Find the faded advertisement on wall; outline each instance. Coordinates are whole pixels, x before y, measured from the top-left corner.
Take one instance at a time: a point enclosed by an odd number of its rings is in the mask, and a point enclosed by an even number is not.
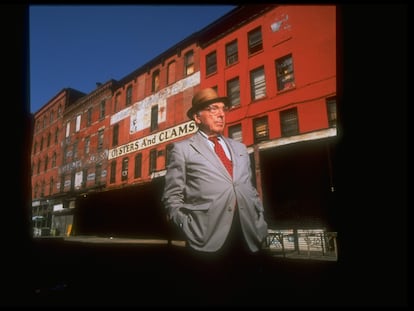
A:
[[[183,79],[142,100],[135,103],[131,106],[124,109],[115,114],[111,117],[110,124],[112,125],[130,116],[130,132],[131,134],[150,127],[151,123],[151,113],[152,107],[157,106],[158,108],[158,123],[166,121],[167,103],[168,98],[184,91],[199,84],[200,82],[200,72],[196,72],[190,76]]]

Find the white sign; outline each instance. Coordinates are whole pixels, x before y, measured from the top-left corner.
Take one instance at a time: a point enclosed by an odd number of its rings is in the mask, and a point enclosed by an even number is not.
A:
[[[179,125],[159,132],[155,134],[144,137],[123,145],[110,150],[109,151],[108,160],[112,159],[140,150],[150,147],[152,147],[165,142],[191,134],[196,132],[198,128],[194,121],[190,121]]]
[[[56,211],[63,210],[63,204],[57,204],[53,206],[53,211]]]

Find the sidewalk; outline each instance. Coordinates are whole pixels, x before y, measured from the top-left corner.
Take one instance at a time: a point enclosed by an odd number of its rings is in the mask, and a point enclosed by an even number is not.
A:
[[[240,275],[235,280],[229,279],[218,280],[209,286],[221,295],[197,292],[198,284],[186,272],[188,267],[192,264],[186,254],[183,241],[174,241],[170,243],[164,239],[150,238],[136,239],[113,237],[80,236],[76,237],[44,237],[34,239],[32,259],[27,261],[32,267],[30,282],[26,282],[26,298],[19,303],[29,306],[106,306],[178,306],[271,306],[326,305],[333,302],[337,293],[335,284],[338,280],[338,263],[318,260],[294,260],[270,255],[263,263],[262,273],[252,276]]]

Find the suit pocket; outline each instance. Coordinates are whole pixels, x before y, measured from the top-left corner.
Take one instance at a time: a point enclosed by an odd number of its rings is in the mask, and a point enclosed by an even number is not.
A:
[[[196,244],[201,245],[205,241],[206,235],[208,229],[209,217],[209,208],[211,205],[211,203],[204,203],[200,205],[191,206],[190,208],[186,207],[186,221],[184,222],[183,229],[188,238],[192,240]]]

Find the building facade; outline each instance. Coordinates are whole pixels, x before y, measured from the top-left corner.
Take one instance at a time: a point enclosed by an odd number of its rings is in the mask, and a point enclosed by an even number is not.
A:
[[[60,157],[52,172],[39,169],[46,155],[33,147],[32,202],[51,202],[52,197],[59,195],[65,203],[53,211],[54,221],[47,223],[55,234],[142,236],[164,236],[170,233],[160,201],[163,185],[169,145],[194,133],[198,128],[186,116],[193,95],[199,88],[214,87],[220,95],[229,97],[232,106],[228,113],[225,134],[246,144],[251,155],[255,183],[264,202],[269,223],[273,228],[319,228],[334,229],[335,198],[335,146],[338,141],[336,110],[337,103],[336,42],[336,6],[318,5],[291,6],[285,5],[262,4],[240,6],[198,32],[193,34],[118,81],[110,81],[97,87],[95,91],[72,102],[67,102],[60,121],[61,143],[47,152],[56,152]],[[52,175],[55,184],[52,192],[39,192],[43,184],[50,180]],[[50,103],[35,114],[36,125],[47,115]],[[38,144],[44,132],[34,131],[34,144]],[[34,217],[41,215],[33,204]]]
[[[52,226],[52,212],[54,208],[58,209],[63,206],[65,198],[65,194],[61,192],[59,184],[60,178],[59,170],[62,165],[62,143],[64,135],[63,119],[66,105],[84,96],[85,94],[75,89],[67,88],[62,90],[37,112],[33,116],[33,134],[31,154],[32,216],[34,235],[41,235],[43,228],[47,230],[46,234],[49,234]]]
[[[250,148],[256,173],[256,184],[267,208],[270,223],[278,227],[329,227],[334,208],[332,204],[334,195],[334,147],[337,140],[336,97],[337,82],[336,71],[336,6],[259,6],[254,18],[236,17],[238,27],[229,27],[230,31],[223,33],[223,25],[219,22],[200,35],[201,56],[200,63],[202,75],[201,87],[215,87],[219,94],[226,94],[230,99],[232,107],[227,116],[227,135],[244,143]]]

